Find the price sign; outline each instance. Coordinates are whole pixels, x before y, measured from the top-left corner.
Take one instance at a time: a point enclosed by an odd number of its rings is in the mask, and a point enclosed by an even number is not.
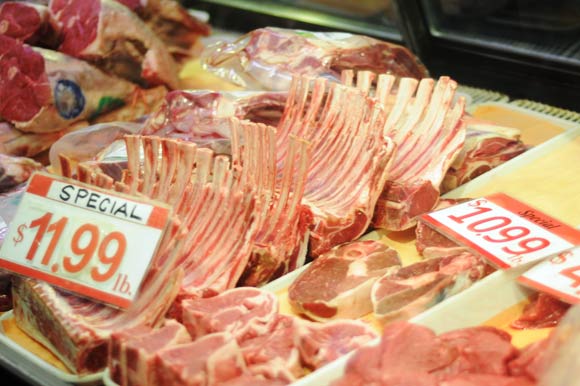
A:
[[[170,208],[157,204],[138,202],[134,198],[59,177],[38,173],[33,175],[12,222],[0,251],[0,267],[22,275],[42,280],[70,291],[122,308],[127,308],[137,294],[142,279],[155,252],[170,215]]]
[[[580,303],[580,249],[574,249],[574,250],[560,254],[535,266],[518,278],[518,282],[549,294],[571,304],[575,304]]]
[[[464,245],[485,257],[500,268],[508,268],[529,263],[570,249],[580,244],[580,231],[573,228],[535,209],[504,194],[495,194],[484,198],[473,200],[434,212],[423,215],[420,220],[457,242]]]

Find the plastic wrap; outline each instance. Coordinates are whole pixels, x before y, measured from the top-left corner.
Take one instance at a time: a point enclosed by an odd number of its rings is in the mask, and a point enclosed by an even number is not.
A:
[[[17,208],[19,204],[27,184],[22,184],[9,192],[0,195],[0,245],[3,243],[8,231],[8,227],[14,217]],[[12,309],[11,282],[11,274],[0,269],[0,313]]]
[[[557,328],[552,334],[549,339],[544,355],[544,368],[540,369],[542,373],[538,386],[575,386],[580,385],[580,304],[570,309],[565,317]]]
[[[202,64],[204,68],[223,78],[228,80],[249,90],[274,90],[283,91],[288,90],[293,75],[319,76],[339,81],[342,70],[350,69],[361,70],[372,70],[379,73],[391,73],[395,75],[418,78],[428,77],[427,70],[410,51],[403,47],[364,36],[333,32],[326,33],[276,28],[262,28],[251,32],[232,43],[220,42],[210,46],[202,53]]]
[[[121,122],[112,122],[89,126],[80,130],[70,133],[64,136],[51,147],[49,155],[50,162],[54,171],[61,174],[62,172],[59,159],[59,155],[64,156],[74,163],[97,160],[102,159],[111,153],[117,152],[121,148],[125,149],[122,139],[125,134],[136,134],[142,127],[143,123]]]

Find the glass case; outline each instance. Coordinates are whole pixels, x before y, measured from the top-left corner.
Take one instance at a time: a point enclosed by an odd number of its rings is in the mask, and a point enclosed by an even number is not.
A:
[[[499,91],[517,99],[530,99],[578,111],[580,106],[580,0],[396,0],[404,29],[402,33],[411,48],[418,54],[434,76],[448,74],[464,84]]]
[[[543,60],[566,64],[580,65],[580,0],[422,0],[430,32],[433,36],[453,41],[510,53],[516,53]]]
[[[189,6],[208,11],[212,18],[212,25],[226,29],[246,32],[252,29],[267,26],[274,26],[290,28],[300,28],[312,30],[336,30],[372,36],[395,42],[402,42],[402,36],[397,26],[397,14],[394,4],[391,0],[361,0],[355,1],[333,0],[200,0],[185,3]]]
[[[195,0],[184,4],[210,12],[213,27],[245,33],[253,29],[268,26],[326,31],[344,31],[373,37],[406,45],[425,63],[432,76],[449,75],[463,84],[502,92],[513,98],[530,99],[578,111],[580,107],[580,0],[359,0],[355,1],[337,0]]]

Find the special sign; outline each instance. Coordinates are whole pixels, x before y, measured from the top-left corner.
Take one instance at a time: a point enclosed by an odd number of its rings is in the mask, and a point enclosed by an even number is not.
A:
[[[158,203],[140,202],[133,198],[60,177],[37,173],[31,179],[0,251],[0,267],[30,277],[35,278],[91,298],[122,308],[128,307],[136,295],[168,221],[171,209]]]
[[[421,216],[421,220],[443,234],[480,254],[499,267],[506,268],[527,264],[559,253],[570,249],[580,244],[580,231],[573,228],[509,196],[500,193],[483,198],[470,201]]]

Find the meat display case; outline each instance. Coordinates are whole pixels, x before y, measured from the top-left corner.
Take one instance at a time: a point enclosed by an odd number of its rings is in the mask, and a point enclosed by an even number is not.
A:
[[[580,88],[580,0],[556,0],[552,2],[537,0],[499,0],[487,1],[465,0],[390,0],[374,1],[368,0],[356,2],[333,0],[304,1],[300,0],[200,0],[187,2],[187,5],[209,11],[213,26],[245,32],[253,28],[272,26],[318,30],[339,30],[368,35],[394,42],[403,43],[412,49],[428,67],[433,76],[450,75],[462,84],[502,92],[514,99],[528,99],[574,110],[579,110]]]
[[[460,0],[413,0],[398,2],[402,17],[409,21],[403,25],[409,27],[405,32],[412,47],[435,74],[447,73],[460,81],[474,86],[493,89],[507,94],[514,98],[525,98],[575,110],[579,109],[580,83],[580,0],[557,0],[549,2],[534,0],[500,0],[486,1]]]
[[[580,108],[580,32],[580,1],[562,0],[553,2],[549,7],[539,0],[499,0],[495,1],[469,0],[360,0],[356,2],[335,0],[198,0],[184,1],[187,6],[209,12],[211,23],[215,28],[242,34],[254,28],[270,26],[326,31],[343,31],[371,36],[409,46],[428,67],[434,77],[447,74],[458,80],[462,86],[473,86],[505,93],[512,99],[530,99],[576,110]],[[61,386],[78,382],[70,378],[59,378],[35,365],[25,351],[6,350],[7,345],[0,340],[0,372],[10,384],[56,385]],[[24,382],[19,383],[8,376],[12,374]],[[89,380],[87,384],[100,383],[100,376],[98,380]],[[551,147],[559,147],[562,143],[552,143]],[[569,121],[561,123],[566,130]],[[548,131],[546,127],[542,127],[543,134]]]

